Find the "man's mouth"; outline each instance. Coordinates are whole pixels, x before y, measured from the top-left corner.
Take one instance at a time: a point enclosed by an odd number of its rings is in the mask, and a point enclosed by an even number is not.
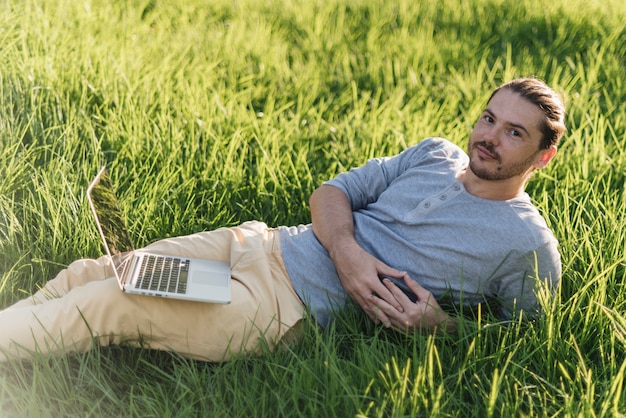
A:
[[[492,147],[489,146],[484,143],[478,143],[473,147],[475,147],[477,151],[479,156],[483,159],[489,159],[499,161],[499,155],[494,151]]]

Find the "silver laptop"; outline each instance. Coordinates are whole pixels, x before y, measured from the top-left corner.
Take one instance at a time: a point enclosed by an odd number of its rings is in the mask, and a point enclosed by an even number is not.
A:
[[[231,273],[229,264],[225,262],[151,253],[143,250],[135,250],[106,168],[102,168],[87,190],[87,197],[107,253],[113,265],[113,269],[122,290],[129,293],[215,303],[231,303]]]

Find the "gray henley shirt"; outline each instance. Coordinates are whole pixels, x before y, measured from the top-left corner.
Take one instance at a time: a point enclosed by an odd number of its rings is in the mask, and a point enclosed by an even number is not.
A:
[[[502,319],[511,319],[514,309],[522,309],[532,316],[540,310],[536,296],[537,280],[555,289],[562,271],[557,241],[526,193],[507,201],[486,200],[471,195],[456,178],[457,173],[468,166],[468,157],[464,151],[444,138],[429,138],[393,157],[376,158],[325,183],[337,187],[345,193],[352,206],[356,241],[367,251],[392,267],[406,272],[438,299],[448,297],[457,305],[474,306],[487,300],[498,300]],[[343,289],[332,261],[308,224],[295,227],[280,227],[284,262],[297,292],[321,326],[325,328],[336,310],[344,306],[348,297]]]

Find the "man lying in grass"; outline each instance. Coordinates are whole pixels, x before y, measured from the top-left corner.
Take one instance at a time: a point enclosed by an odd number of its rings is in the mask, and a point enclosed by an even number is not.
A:
[[[35,351],[54,354],[88,350],[94,342],[101,344],[137,343],[154,349],[173,350],[191,358],[212,361],[226,360],[234,353],[255,353],[262,338],[273,348],[309,311],[322,328],[332,320],[333,313],[351,298],[364,310],[371,320],[402,331],[448,331],[455,327],[455,318],[442,310],[437,300],[449,297],[456,304],[473,306],[486,301],[496,301],[504,320],[523,310],[527,316],[535,316],[541,311],[535,295],[540,283],[557,286],[561,268],[556,239],[523,189],[534,170],[545,167],[556,154],[557,145],[565,130],[563,103],[555,92],[538,79],[515,79],[495,90],[470,135],[467,154],[445,139],[430,138],[391,158],[374,159],[322,185],[310,198],[312,224],[271,229],[261,222],[248,222],[235,227],[159,241],[147,247],[153,252],[227,261],[232,267],[232,303],[225,305],[131,295],[121,292],[115,279],[106,273],[107,258],[75,261],[34,295],[0,312],[0,349],[6,358],[28,358]]]

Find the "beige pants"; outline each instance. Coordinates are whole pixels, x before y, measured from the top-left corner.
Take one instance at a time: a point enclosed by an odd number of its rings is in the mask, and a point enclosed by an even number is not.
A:
[[[151,251],[183,256],[229,261],[232,268],[232,302],[227,305],[182,301],[122,293],[115,279],[107,276],[106,258],[75,261],[34,295],[0,312],[0,352],[9,357],[27,358],[34,351],[55,354],[60,354],[72,351],[83,352],[89,349],[95,340],[102,345],[126,343],[157,349],[174,351],[191,358],[212,361],[226,360],[234,353],[258,353],[260,341],[273,348],[290,328],[303,318],[304,306],[295,292],[283,264],[278,232],[259,222],[247,222],[238,227],[206,232],[159,241],[148,246]]]

